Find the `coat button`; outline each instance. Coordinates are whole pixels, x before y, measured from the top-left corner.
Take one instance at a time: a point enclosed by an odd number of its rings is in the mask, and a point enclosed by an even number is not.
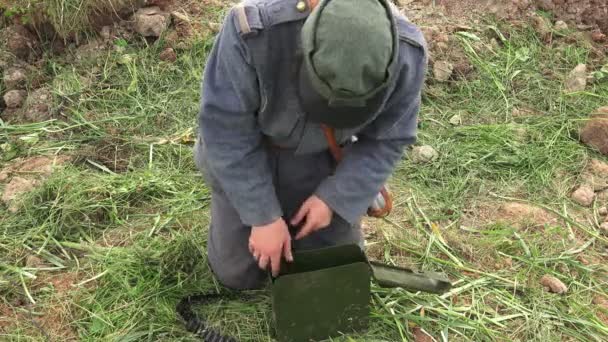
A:
[[[307,6],[306,1],[299,1],[296,6],[296,7],[299,12],[303,12],[307,10]]]

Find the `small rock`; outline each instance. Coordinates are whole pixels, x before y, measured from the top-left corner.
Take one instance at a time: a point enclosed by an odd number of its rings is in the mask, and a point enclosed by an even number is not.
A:
[[[7,90],[19,89],[23,89],[25,87],[27,78],[25,70],[18,68],[12,68],[7,70],[4,74],[3,78],[4,84]]]
[[[427,145],[423,145],[425,146],[413,147],[412,154],[411,158],[414,163],[428,163],[433,161],[437,159],[439,155],[437,151],[432,147]]]
[[[53,101],[53,97],[51,92],[46,88],[40,88],[31,93],[30,94],[25,102],[24,109],[24,116],[27,121],[32,122],[38,122],[45,121],[51,118],[51,109]]]
[[[583,128],[580,133],[581,141],[591,147],[597,149],[601,153],[608,156],[608,114],[593,114],[591,118],[586,124]]]
[[[23,178],[19,177],[14,177],[6,186],[2,195],[1,199],[8,207],[9,211],[14,213],[18,211],[15,201],[19,196],[30,191],[34,189],[38,183],[37,181]]]
[[[593,188],[595,192],[601,191],[608,188],[608,164],[596,159],[591,159],[591,160],[581,174],[581,178],[583,182]]]
[[[566,92],[575,92],[584,91],[586,87],[587,83],[587,66],[584,64],[580,64],[574,68],[570,73],[565,83],[565,88]]]
[[[148,37],[158,37],[168,28],[170,16],[168,13],[164,12],[156,6],[139,9],[134,15],[134,30],[143,36]]]
[[[540,282],[544,287],[548,288],[549,292],[555,293],[558,294],[562,294],[566,293],[568,289],[567,287],[563,282],[556,278],[552,276],[548,275],[544,275],[541,279]]]
[[[590,261],[582,255],[579,255],[577,258],[578,261],[582,263],[581,264],[588,266],[590,263]]]
[[[160,60],[173,63],[174,62],[177,60],[177,55],[174,50],[173,48],[167,48],[161,52],[159,58],[161,59]]]
[[[551,37],[551,24],[548,19],[545,18],[539,15],[535,15],[533,19],[532,25],[537,33],[541,39],[546,40]]]
[[[558,31],[563,31],[568,30],[568,26],[565,22],[560,20],[555,23],[555,29]]]
[[[23,104],[27,95],[27,92],[23,90],[9,90],[3,97],[4,100],[7,107],[11,109],[20,108]]]
[[[600,230],[604,232],[604,234],[608,234],[608,222],[605,222],[600,225]]]
[[[606,207],[602,207],[598,209],[598,214],[602,216],[607,216],[608,214],[608,208]]]
[[[440,82],[445,82],[449,80],[453,72],[453,65],[447,61],[436,61],[433,68],[433,73],[436,80]]]
[[[595,30],[591,33],[591,37],[594,42],[601,43],[605,42],[607,37],[606,34],[603,33],[599,30]]]
[[[457,114],[451,117],[449,121],[451,125],[457,126],[462,124],[462,118],[460,114]]]
[[[111,39],[111,27],[109,26],[103,26],[101,30],[100,34],[103,39],[107,41]]]
[[[448,44],[444,42],[437,42],[436,44],[437,50],[442,51],[447,51],[449,48]]]
[[[22,25],[15,25],[8,27],[4,30],[2,39],[9,52],[16,56],[18,59],[27,60],[39,53],[39,43],[37,37],[24,26]]]
[[[29,268],[38,268],[45,265],[45,262],[39,257],[35,255],[28,255],[25,262],[25,266]]]
[[[574,201],[580,205],[585,207],[589,207],[593,203],[595,196],[595,194],[593,190],[590,186],[586,185],[582,185],[576,190],[572,193],[571,198]]]

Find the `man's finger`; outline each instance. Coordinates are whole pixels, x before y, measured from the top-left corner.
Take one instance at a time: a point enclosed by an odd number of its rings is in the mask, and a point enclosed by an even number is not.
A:
[[[273,277],[277,277],[279,274],[280,270],[281,256],[282,258],[281,254],[277,254],[271,257],[271,267],[272,275]]]
[[[291,246],[291,237],[287,237],[286,241],[284,242],[283,249],[283,255],[287,262],[293,262],[293,258]]]
[[[269,261],[269,257],[265,255],[264,255],[260,257],[258,262],[259,268],[263,270],[267,270],[268,268]]]
[[[306,216],[308,214],[309,210],[308,201],[306,201],[300,208],[296,215],[292,218],[291,223],[294,227],[295,226],[299,225]]]
[[[304,226],[297,234],[295,240],[299,240],[311,234],[313,231],[317,226],[318,225],[316,221],[310,217],[308,217]]]

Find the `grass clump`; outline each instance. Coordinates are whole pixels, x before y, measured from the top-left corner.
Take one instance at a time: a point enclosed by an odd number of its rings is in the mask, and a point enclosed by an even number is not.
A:
[[[32,24],[35,28],[47,23],[51,25],[59,36],[65,38],[79,36],[84,33],[90,33],[93,28],[99,26],[99,17],[117,18],[128,9],[134,10],[141,1],[137,0],[25,0],[3,0],[0,4],[0,10],[5,17],[12,19],[18,19],[25,24]]]

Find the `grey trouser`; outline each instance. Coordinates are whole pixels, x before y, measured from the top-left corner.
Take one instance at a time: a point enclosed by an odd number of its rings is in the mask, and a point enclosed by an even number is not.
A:
[[[205,169],[205,155],[203,146],[197,143],[194,149],[195,160],[198,168],[202,171],[212,189],[211,206],[211,221],[209,232],[207,250],[209,263],[217,279],[225,286],[235,289],[254,289],[263,287],[268,279],[267,273],[259,269],[255,260],[249,251],[248,244],[251,228],[242,223],[237,212],[212,176]],[[296,156],[292,150],[282,150],[269,148],[270,162],[275,188],[287,223],[295,214],[303,202],[312,195],[320,183],[332,173],[333,161],[329,152]],[[337,215],[334,215],[331,226],[299,241],[293,240],[292,245],[294,250],[312,249],[345,244],[362,244],[362,237],[360,225],[353,226]],[[290,227],[293,237],[298,227]]]

